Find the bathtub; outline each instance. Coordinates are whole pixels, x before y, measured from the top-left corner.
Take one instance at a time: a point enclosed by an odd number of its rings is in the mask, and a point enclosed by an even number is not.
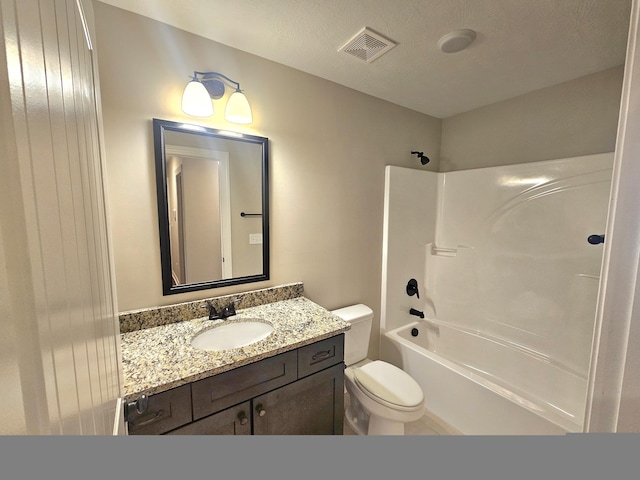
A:
[[[381,357],[406,371],[420,384],[424,392],[426,409],[464,434],[475,435],[555,435],[581,431],[586,397],[586,376],[539,354],[517,345],[437,320],[421,320],[383,333],[381,337]]]

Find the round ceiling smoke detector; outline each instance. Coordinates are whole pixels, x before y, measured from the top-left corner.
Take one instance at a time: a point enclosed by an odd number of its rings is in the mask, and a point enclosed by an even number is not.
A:
[[[438,42],[438,48],[445,53],[453,53],[461,51],[470,45],[476,37],[476,32],[469,29],[462,29],[453,31],[442,36]]]

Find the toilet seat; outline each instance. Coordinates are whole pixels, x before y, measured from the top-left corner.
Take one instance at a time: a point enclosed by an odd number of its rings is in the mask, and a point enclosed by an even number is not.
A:
[[[395,410],[413,411],[422,407],[424,399],[423,391],[417,382],[407,373],[395,366],[383,361],[376,360],[353,370],[353,377],[355,382],[365,394],[375,401]]]

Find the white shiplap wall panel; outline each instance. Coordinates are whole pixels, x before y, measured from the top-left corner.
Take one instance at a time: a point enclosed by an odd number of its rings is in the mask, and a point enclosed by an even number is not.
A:
[[[12,358],[6,361],[19,366],[20,382],[14,381],[9,387],[22,390],[23,406],[12,405],[14,411],[23,411],[25,429],[25,434],[111,434],[114,406],[120,392],[117,313],[113,283],[106,209],[98,98],[96,89],[94,57],[87,40],[79,3],[73,0],[0,0],[5,41],[8,82],[13,124],[13,144],[7,148],[7,161],[15,163],[14,178],[5,178],[6,184],[18,185],[6,193],[1,200],[10,202],[15,209],[2,211],[2,245],[5,256],[13,255],[21,261],[9,262],[7,270],[22,288],[19,295],[9,295],[7,311],[14,331],[21,337],[18,343],[30,346],[28,358]],[[5,241],[5,224],[14,228],[6,234],[21,234],[24,242]],[[92,16],[91,3],[84,3],[85,13],[91,27]]]

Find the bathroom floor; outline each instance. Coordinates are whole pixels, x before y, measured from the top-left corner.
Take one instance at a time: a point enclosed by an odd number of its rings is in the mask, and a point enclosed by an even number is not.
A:
[[[405,435],[417,436],[418,435],[461,435],[458,431],[434,415],[427,411],[424,416],[415,422],[411,422],[405,425]],[[357,435],[345,422],[344,424],[343,435]],[[344,402],[346,410],[349,404],[349,397],[348,393],[345,393]]]

